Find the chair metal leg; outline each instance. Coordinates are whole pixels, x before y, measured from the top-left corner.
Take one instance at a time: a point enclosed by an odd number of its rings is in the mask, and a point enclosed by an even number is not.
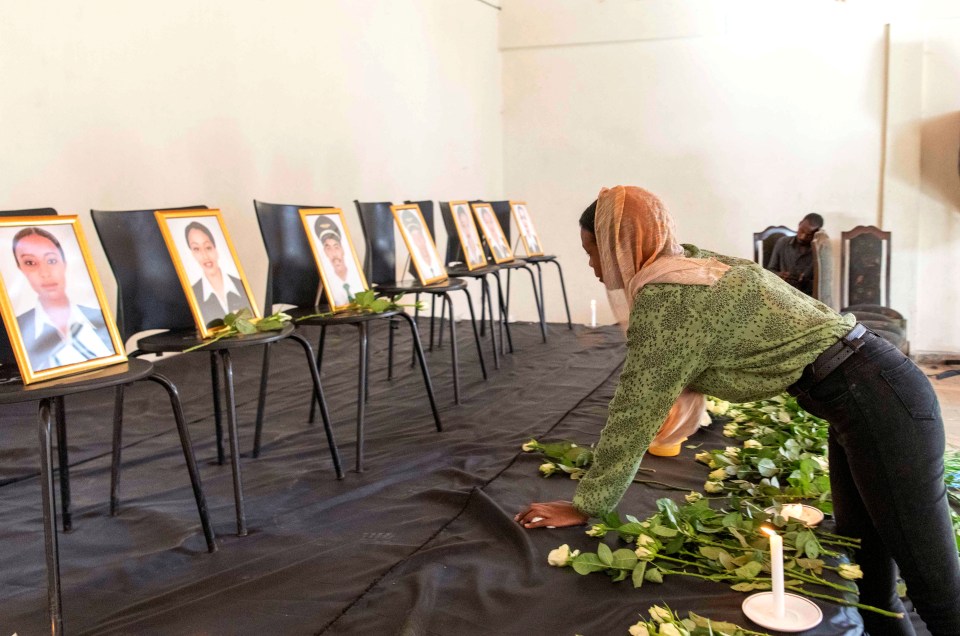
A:
[[[388,322],[388,375],[387,377],[388,381],[393,379],[394,353],[394,344],[395,336],[394,332],[396,328],[397,324],[393,317],[391,317]]]
[[[437,407],[432,383],[428,369],[416,324],[410,316],[405,313],[401,313],[400,316],[407,321],[410,327],[415,350],[419,360],[425,385],[435,422],[436,429],[442,432],[442,425]]]
[[[365,402],[369,403],[369,378],[370,358],[372,346],[371,347],[372,333],[370,327],[370,323],[367,323],[366,335],[367,337],[366,358],[367,376],[367,380],[364,386],[364,395],[363,395]]]
[[[42,501],[42,512],[44,528],[45,550],[48,589],[47,594],[51,632],[52,636],[60,636],[63,632],[59,554],[57,531],[55,494],[52,469],[52,434],[51,430],[53,417],[51,411],[53,398],[39,400],[38,428],[40,451]]]
[[[543,311],[541,304],[535,276],[533,270],[527,266],[522,267],[530,276],[536,307],[539,318],[540,329],[542,337],[542,341],[546,344],[547,340]]]
[[[462,403],[461,400],[459,384],[459,359],[458,344],[456,334],[456,323],[452,318],[449,322],[451,348],[451,353],[453,380],[455,402],[458,406]],[[450,306],[452,315],[452,299],[450,299],[448,293],[444,293],[442,307],[448,303]]]
[[[264,347],[261,374],[260,391],[259,391],[252,458],[258,458],[260,453],[262,437],[263,420],[264,416],[269,372],[270,355],[272,343],[267,343]]]
[[[437,347],[439,349],[443,347],[444,322],[449,298],[447,294],[443,294],[441,297],[440,314],[440,322],[438,331],[439,333]]]
[[[545,322],[545,305],[544,292],[542,268],[539,262],[533,264],[537,271],[537,279],[538,283],[537,285],[539,293],[539,300],[540,318],[541,322]]]
[[[244,508],[242,480],[240,466],[239,442],[232,362],[229,350],[221,348],[218,352],[223,368],[223,380],[226,406],[233,485],[235,497],[237,528],[237,536],[246,536],[247,532]]]
[[[486,275],[480,277],[481,285],[481,302],[480,331],[480,336],[485,337],[486,326],[485,324],[486,320],[487,296],[489,289],[487,284]]]
[[[316,356],[315,365],[319,373],[321,368],[322,354],[325,344],[326,326],[322,325],[318,342],[318,346]],[[316,417],[316,410],[319,397],[314,392],[314,396],[311,401],[310,410],[308,418],[308,423],[312,425],[315,423]]]
[[[110,497],[110,516],[116,516],[119,511],[119,490],[121,463],[122,437],[124,385],[117,385],[115,389],[115,398],[113,428]]]
[[[344,475],[341,465],[339,452],[335,442],[330,419],[320,380],[319,370],[316,365],[313,351],[308,341],[296,332],[289,336],[303,347],[306,354],[314,388],[313,393],[318,403],[335,471],[338,479],[343,479]]]
[[[562,268],[558,260],[552,260],[550,262],[557,266],[560,281],[563,299],[567,317],[568,329],[573,329],[571,315],[566,292]]]
[[[210,521],[205,496],[203,492],[199,470],[196,461],[192,443],[183,413],[182,406],[177,389],[173,383],[165,377],[155,372],[147,378],[163,387],[168,394],[173,412],[197,507],[209,554],[217,551],[217,545],[212,525]]]
[[[211,378],[213,390],[215,430],[216,435],[217,457],[217,461],[218,465],[223,465],[225,457],[223,445],[222,410],[220,368],[216,352],[210,351],[211,373]]]
[[[357,323],[359,334],[359,381],[357,407],[356,440],[356,472],[362,472],[364,424],[366,399],[365,401],[367,377],[367,346],[368,342],[367,321]]]
[[[492,300],[492,289],[485,275],[482,280],[482,294],[485,299],[484,307],[489,308],[490,322],[490,335],[494,361],[495,369],[499,370],[500,366],[499,351],[496,339],[496,331],[493,326],[494,315]],[[481,326],[486,324],[482,321]]]
[[[514,352],[509,320],[507,320],[509,314],[509,310],[507,302],[504,297],[501,282],[499,275],[495,275],[497,285],[498,299],[501,319],[498,324],[501,331],[500,338],[500,348],[502,354],[504,351],[504,343],[503,332],[505,329],[506,335],[506,340],[510,354]],[[508,282],[510,270],[507,270],[508,276]]]
[[[69,472],[69,456],[66,425],[64,397],[61,396],[54,398],[55,427],[56,426],[59,477],[61,493],[61,507],[63,531],[68,532],[72,530],[71,496]]]
[[[483,378],[486,381],[488,377],[483,356],[480,337],[477,326],[474,308],[472,304],[472,298],[469,290],[465,287],[463,290],[467,298],[467,303],[470,315],[471,324],[472,328]]]
[[[428,351],[432,352],[434,348],[435,317],[435,313],[436,305],[435,301],[436,297],[435,295],[430,295],[430,323],[429,338]]]

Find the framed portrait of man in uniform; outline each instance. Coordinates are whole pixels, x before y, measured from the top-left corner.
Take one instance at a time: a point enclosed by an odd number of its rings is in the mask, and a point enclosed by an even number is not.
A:
[[[309,209],[304,208],[299,211],[320,275],[325,296],[330,307],[335,312],[350,308],[357,293],[367,290],[367,285],[358,256],[350,237],[342,211],[335,208]]]
[[[201,336],[205,339],[213,334],[212,324],[229,314],[247,308],[256,319],[261,317],[219,210],[213,208],[181,211],[156,211],[155,215]]]
[[[497,264],[513,261],[514,256],[501,226],[490,203],[472,203],[471,207],[480,226],[491,254]]]
[[[527,256],[543,256],[543,250],[542,245],[525,202],[517,202],[511,201],[510,205],[514,220],[517,226],[523,242]]]
[[[0,311],[23,384],[31,384],[127,361],[123,346],[87,248],[80,222],[76,216],[37,216],[0,218],[0,245],[8,247],[0,250]]]
[[[391,206],[391,210],[411,257],[420,283],[426,285],[448,279],[448,274],[443,266],[431,234],[427,227],[418,205],[414,204]]]
[[[468,201],[450,201],[450,208],[466,264],[469,271],[488,265],[479,233],[477,228]]]

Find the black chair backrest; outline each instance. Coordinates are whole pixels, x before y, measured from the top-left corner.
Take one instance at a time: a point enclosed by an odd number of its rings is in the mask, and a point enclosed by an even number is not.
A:
[[[321,282],[310,244],[299,214],[300,208],[329,208],[332,206],[273,204],[254,200],[254,206],[268,257],[268,265],[265,304],[265,313],[272,313],[272,305],[280,303],[294,305],[300,307],[316,305]]]
[[[391,202],[364,203],[354,200],[357,209],[365,239],[364,272],[369,285],[381,284],[388,285],[396,283],[396,263],[394,229],[395,224],[391,210]]]
[[[769,226],[760,232],[753,233],[754,260],[764,268],[769,261],[776,243],[784,236],[796,236],[796,231],[788,227],[780,225],[781,226]]]
[[[507,243],[513,248],[511,237],[511,214],[512,216],[510,201],[491,201],[490,203],[493,209],[497,219],[503,230]]]
[[[462,248],[450,205],[448,201],[439,201],[441,215],[447,235],[445,264],[456,263],[465,263],[465,256]]]
[[[124,342],[138,332],[154,329],[188,329],[196,326],[188,303],[154,214],[155,209],[130,211],[112,211],[92,210],[91,214],[103,248],[117,283],[117,323],[121,337]],[[163,210],[208,209],[204,205],[176,208],[157,208]]]
[[[853,305],[871,305],[890,306],[891,232],[882,230],[874,226],[858,226],[841,234],[841,307]]]
[[[40,216],[54,216],[58,214],[54,208],[37,208],[31,209],[0,211],[0,217]],[[0,331],[0,365],[15,365],[15,357],[5,328]]]

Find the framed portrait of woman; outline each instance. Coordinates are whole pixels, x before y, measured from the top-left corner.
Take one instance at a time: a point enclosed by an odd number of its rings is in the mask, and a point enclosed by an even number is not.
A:
[[[298,210],[319,271],[325,296],[330,307],[335,312],[350,308],[354,300],[355,294],[368,289],[360,261],[351,239],[342,211],[336,208],[306,209]]]
[[[418,205],[414,204],[391,206],[391,210],[414,264],[420,283],[426,285],[448,279],[447,272],[443,266],[431,234],[427,227]]]
[[[543,250],[542,245],[525,202],[518,202],[510,201],[510,205],[514,220],[518,228],[524,245],[525,251],[528,256],[543,256]]]
[[[483,247],[468,201],[450,201],[450,208],[466,264],[470,271],[487,265],[487,261]]]
[[[212,325],[226,315],[247,308],[256,319],[261,316],[241,267],[240,262],[226,229],[220,211],[215,208],[178,211],[156,211],[155,215],[201,336],[205,339],[213,334]]]
[[[501,226],[490,203],[473,203],[471,206],[482,231],[491,254],[497,264],[513,261],[514,256]]]
[[[57,378],[127,361],[123,346],[88,251],[81,224],[76,216],[36,216],[0,218],[0,243],[11,249],[0,249],[0,311],[22,380],[26,384]]]

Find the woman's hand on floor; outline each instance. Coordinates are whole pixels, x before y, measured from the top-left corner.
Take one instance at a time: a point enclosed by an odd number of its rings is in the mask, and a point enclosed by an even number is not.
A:
[[[585,525],[590,517],[581,512],[568,501],[554,501],[552,502],[532,503],[524,510],[515,516],[515,521],[526,528],[551,527],[549,528]]]

